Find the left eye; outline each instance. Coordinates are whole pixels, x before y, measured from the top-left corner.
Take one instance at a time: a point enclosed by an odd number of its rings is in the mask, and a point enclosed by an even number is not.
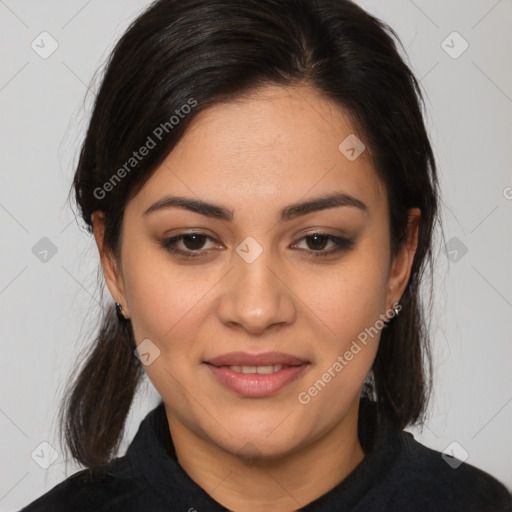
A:
[[[315,233],[306,235],[299,240],[299,242],[306,241],[307,249],[302,249],[305,251],[312,257],[326,257],[345,250],[349,250],[354,246],[355,242],[354,240],[323,233]],[[330,242],[333,244],[329,250],[324,250],[326,245]]]
[[[330,235],[317,233],[311,235],[307,235],[301,238],[299,241],[306,241],[306,246],[307,244],[309,250],[318,251],[325,249],[325,246],[330,242],[334,244],[335,248],[337,244],[334,239],[337,238]]]
[[[323,233],[314,233],[302,237],[291,247],[296,247],[301,242],[305,241],[308,247],[299,250],[309,252],[312,257],[323,256],[327,256],[342,250],[348,250],[354,245],[354,241],[345,238]],[[188,258],[198,257],[203,255],[209,251],[203,248],[208,239],[215,242],[213,238],[205,234],[197,233],[188,233],[169,238],[161,241],[161,246],[170,252]],[[330,249],[325,250],[329,242],[332,244]],[[181,243],[183,248],[177,246]]]

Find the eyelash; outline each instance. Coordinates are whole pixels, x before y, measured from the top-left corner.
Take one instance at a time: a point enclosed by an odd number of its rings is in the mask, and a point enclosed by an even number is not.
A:
[[[299,242],[315,236],[325,237],[336,244],[336,247],[328,251],[322,250],[316,250],[300,249],[303,251],[309,252],[311,257],[315,258],[320,257],[327,257],[344,250],[349,251],[354,245],[356,241],[347,238],[339,237],[325,233],[317,232],[302,236],[298,241]],[[182,234],[171,238],[167,238],[160,241],[160,245],[169,252],[185,258],[191,259],[204,256],[207,251],[199,250],[194,251],[190,250],[184,251],[175,247],[177,243],[187,237],[198,235],[204,237],[207,239],[214,240],[213,238],[202,233],[191,232],[191,233]]]

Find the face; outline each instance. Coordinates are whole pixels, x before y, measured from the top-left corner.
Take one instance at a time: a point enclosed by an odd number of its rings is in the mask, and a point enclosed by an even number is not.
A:
[[[95,227],[108,287],[132,322],[137,345],[145,340],[146,373],[164,401],[170,422],[231,453],[239,453],[243,446],[254,445],[262,456],[280,456],[312,443],[342,424],[357,408],[361,388],[376,356],[383,320],[389,318],[407,283],[416,243],[414,225],[408,242],[395,257],[391,256],[386,189],[373,168],[367,150],[354,160],[351,152],[342,153],[338,145],[357,131],[344,111],[309,88],[268,87],[247,98],[211,107],[196,116],[185,135],[137,195],[127,204],[122,227],[121,261],[116,263],[101,250],[101,215],[95,215]],[[216,206],[199,208],[177,204],[148,209],[169,195]],[[328,196],[337,196],[329,202],[313,202]]]

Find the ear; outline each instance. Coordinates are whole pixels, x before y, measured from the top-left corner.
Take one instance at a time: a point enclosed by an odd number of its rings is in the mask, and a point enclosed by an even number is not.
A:
[[[408,218],[406,240],[398,250],[391,263],[389,279],[387,303],[388,308],[391,308],[394,303],[399,301],[403,294],[411,273],[411,269],[418,242],[418,235],[421,212],[418,208],[412,208],[408,210]]]
[[[98,248],[101,263],[106,283],[114,300],[122,305],[124,314],[128,319],[129,313],[126,298],[124,283],[119,267],[118,262],[110,249],[106,247],[104,243],[105,225],[105,213],[97,209],[91,216],[96,244]]]

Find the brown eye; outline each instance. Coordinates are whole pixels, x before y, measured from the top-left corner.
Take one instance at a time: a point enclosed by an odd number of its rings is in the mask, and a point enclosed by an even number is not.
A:
[[[193,250],[198,250],[203,248],[205,242],[208,237],[206,235],[196,234],[192,234],[188,235],[183,235],[182,238],[183,244],[186,249]]]
[[[313,250],[320,250],[325,249],[325,247],[329,240],[329,238],[327,235],[315,234],[306,237],[308,247]]]
[[[307,235],[301,238],[294,246],[298,246],[301,242],[305,242],[306,249],[298,248],[305,252],[310,256],[315,257],[319,257],[330,256],[342,251],[349,251],[355,244],[354,240],[336,236],[325,233],[312,233],[314,234]],[[326,248],[330,242],[333,245],[327,250]]]
[[[186,233],[170,238],[161,240],[160,245],[167,251],[181,257],[192,258],[203,256],[209,252],[210,247],[205,249],[204,247],[208,240],[215,242],[213,238],[205,234],[199,233]]]

